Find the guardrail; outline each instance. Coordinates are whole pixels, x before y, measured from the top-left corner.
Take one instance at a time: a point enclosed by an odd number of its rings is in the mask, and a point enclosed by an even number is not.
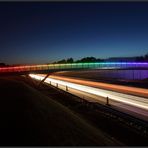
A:
[[[114,69],[131,68],[148,68],[148,63],[146,62],[144,63],[140,62],[142,63],[134,62],[101,62],[97,63],[77,63],[61,64],[50,64],[38,65],[34,65],[18,66],[2,67],[0,69],[0,73],[11,72],[22,72],[31,71],[48,70],[60,70],[67,69],[65,70],[71,69],[75,69],[73,70],[78,69]]]

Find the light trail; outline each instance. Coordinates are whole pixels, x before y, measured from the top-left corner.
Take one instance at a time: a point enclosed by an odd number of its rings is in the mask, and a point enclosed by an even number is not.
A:
[[[69,78],[62,76],[57,76],[51,75],[50,78],[67,81],[70,82],[74,83],[81,84],[94,87],[100,88],[102,89],[114,91],[124,93],[124,91],[127,95],[127,93],[130,94],[134,95],[135,97],[135,95],[148,98],[148,90],[143,88],[139,88],[127,86],[124,86],[115,84],[111,84],[100,82],[96,82],[85,80],[70,78]],[[44,76],[46,75],[42,75],[40,76]]]
[[[130,95],[117,92],[115,92],[107,90],[96,88],[88,86],[77,84],[73,83],[60,80],[57,80],[52,78],[48,78],[45,80],[45,84],[46,83],[50,84],[50,82],[56,83],[62,85],[66,87],[66,86],[73,89],[77,90],[94,95],[99,97],[100,96],[105,98],[105,100],[107,96],[110,100],[111,100],[126,104],[134,107],[139,108],[146,110],[148,110],[148,99],[147,99],[143,97],[141,97]],[[30,73],[30,77],[31,77],[38,80],[43,80],[44,78],[44,76],[37,75],[31,74]]]

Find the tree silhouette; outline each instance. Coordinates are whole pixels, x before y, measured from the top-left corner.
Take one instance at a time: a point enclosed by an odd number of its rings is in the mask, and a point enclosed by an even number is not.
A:
[[[4,63],[0,63],[0,67],[5,67],[7,65]]]
[[[68,58],[66,62],[69,63],[73,63],[74,62],[73,58]]]

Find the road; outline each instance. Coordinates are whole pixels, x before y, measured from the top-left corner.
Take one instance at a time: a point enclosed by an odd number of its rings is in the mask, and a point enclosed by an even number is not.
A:
[[[87,121],[82,118],[80,114],[76,114],[73,110],[69,109],[65,106],[55,101],[57,96],[54,95],[54,101],[49,95],[48,97],[39,91],[33,88],[28,81],[29,80],[19,76],[9,76],[5,77],[0,77],[0,120],[0,146],[10,146],[8,147],[15,146],[13,147],[22,146],[36,146],[34,147],[41,146],[116,146],[120,146],[124,144],[116,139],[112,139],[111,135],[94,126],[94,125]],[[51,88],[49,93],[58,93],[55,89]],[[65,97],[68,95],[61,93],[61,97]]]
[[[135,95],[143,97],[147,97],[148,99],[148,93],[147,89],[133,87],[118,85],[105,83],[99,82],[94,82],[85,80],[70,78],[59,76],[50,76],[50,78],[61,80],[67,81],[70,82],[84,85],[89,86],[96,87],[94,88],[99,88],[103,89],[110,90],[123,93]],[[45,76],[44,74],[43,76]]]
[[[66,91],[73,94],[88,100],[92,102],[99,102],[106,104],[107,102],[107,97],[110,105],[115,108],[119,110],[133,115],[137,117],[148,121],[148,91],[145,89],[132,87],[117,85],[110,84],[97,82],[88,81],[75,79],[63,77],[55,76],[49,76],[45,81],[45,83],[48,83]],[[46,76],[44,75],[30,75],[31,77],[36,79],[41,80]]]

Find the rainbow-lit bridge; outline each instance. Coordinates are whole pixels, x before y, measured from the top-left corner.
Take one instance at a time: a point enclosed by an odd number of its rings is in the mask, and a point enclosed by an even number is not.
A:
[[[97,63],[78,63],[60,64],[50,64],[36,65],[32,65],[14,66],[4,67],[0,67],[0,73],[1,75],[6,74],[20,74],[37,73],[47,73],[60,71],[64,71],[81,70],[98,69],[148,69],[148,62],[114,62],[101,62]]]

